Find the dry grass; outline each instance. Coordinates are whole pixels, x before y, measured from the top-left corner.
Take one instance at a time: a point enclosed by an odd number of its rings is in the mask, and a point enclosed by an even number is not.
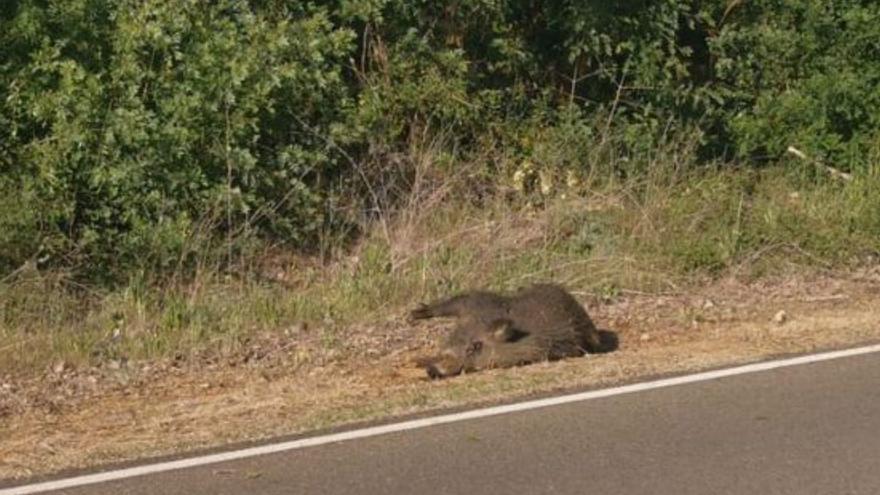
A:
[[[63,274],[24,270],[0,282],[0,477],[17,477],[148,455],[167,453],[451,406],[480,403],[563,388],[604,385],[660,373],[677,372],[877,339],[875,303],[880,277],[870,269],[880,248],[880,181],[857,178],[845,184],[803,184],[776,170],[690,172],[676,159],[669,171],[652,162],[648,173],[624,182],[586,180],[577,188],[524,201],[499,194],[464,202],[454,176],[435,177],[437,152],[413,153],[415,176],[398,214],[383,216],[351,250],[308,257],[273,251],[249,270],[230,275],[208,271],[185,283],[157,285],[140,276],[121,288],[101,290],[78,286]],[[620,333],[621,351],[605,356],[475,374],[443,382],[430,382],[411,364],[414,357],[430,352],[444,329],[442,325],[409,327],[402,316],[412,304],[469,287],[509,289],[548,279],[566,285],[585,302],[600,325]],[[792,319],[783,326],[770,323],[774,312],[785,309]]]
[[[141,274],[119,289],[97,289],[80,286],[63,274],[24,270],[0,283],[0,376],[37,374],[61,362],[80,368],[119,362],[176,358],[198,360],[208,353],[225,360],[246,352],[252,340],[266,334],[290,339],[317,338],[326,349],[338,348],[353,324],[378,325],[403,306],[468,287],[510,289],[536,281],[552,280],[594,297],[611,297],[631,291],[655,293],[682,291],[697,281],[731,274],[748,279],[818,268],[843,268],[871,264],[880,250],[880,182],[864,178],[845,184],[803,185],[779,172],[721,171],[685,172],[675,160],[669,173],[656,172],[621,183],[582,183],[577,188],[540,198],[540,206],[496,193],[474,203],[456,195],[459,187],[469,182],[451,175],[436,177],[438,151],[411,152],[415,176],[397,214],[384,216],[349,250],[326,258],[298,256],[278,251],[259,258],[259,264],[234,275],[208,270],[185,282],[154,284]]]
[[[784,353],[804,352],[880,339],[875,298],[880,294],[880,276],[874,271],[852,276],[789,277],[746,284],[728,279],[701,287],[699,294],[625,295],[605,303],[591,302],[590,308],[600,326],[615,329],[621,338],[621,349],[613,354],[474,374],[439,382],[428,381],[411,360],[428,349],[442,326],[410,329],[397,318],[375,328],[357,327],[358,345],[384,349],[381,353],[353,352],[305,366],[295,357],[303,348],[278,349],[276,359],[265,359],[257,365],[221,363],[195,368],[169,366],[155,370],[118,369],[113,386],[105,376],[92,386],[70,392],[66,385],[84,378],[73,369],[55,373],[55,387],[22,382],[5,389],[6,399],[28,402],[27,393],[49,393],[48,402],[34,402],[3,418],[0,429],[0,477],[19,477],[134,458],[189,450],[440,408],[483,403],[565,388],[602,386],[649,376],[752,361]],[[790,318],[782,325],[773,322],[773,314],[783,308]],[[52,404],[51,394],[71,394]]]

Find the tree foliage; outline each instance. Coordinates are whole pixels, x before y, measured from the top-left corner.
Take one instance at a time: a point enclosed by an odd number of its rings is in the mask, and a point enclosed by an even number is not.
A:
[[[544,126],[577,129],[579,151],[597,134],[595,117],[618,129],[620,151],[649,146],[671,132],[698,128],[704,158],[737,158],[752,164],[780,160],[789,145],[849,172],[867,170],[880,154],[880,7],[876,2],[799,0],[658,1],[416,0],[329,0],[306,3],[275,0],[64,0],[4,1],[0,15],[0,274],[29,259],[82,268],[84,273],[115,277],[133,268],[159,269],[182,258],[197,232],[220,238],[250,228],[262,238],[302,247],[313,246],[318,233],[335,226],[341,205],[370,201],[362,181],[379,181],[392,167],[359,168],[361,163],[404,148],[414,133],[440,129],[454,137],[454,153],[463,154],[485,145],[487,136],[529,151],[520,138]],[[584,166],[572,151],[567,166]]]

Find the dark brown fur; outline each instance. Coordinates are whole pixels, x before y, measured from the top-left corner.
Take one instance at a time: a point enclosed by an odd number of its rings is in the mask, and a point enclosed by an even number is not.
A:
[[[514,366],[542,360],[552,360],[582,355],[586,352],[604,352],[603,345],[598,331],[583,307],[561,286],[549,284],[541,284],[520,290],[509,296],[483,291],[467,292],[432,304],[422,305],[410,314],[415,319],[442,317],[455,317],[459,323],[446,338],[441,355],[425,359],[420,362],[433,379],[481,369]]]

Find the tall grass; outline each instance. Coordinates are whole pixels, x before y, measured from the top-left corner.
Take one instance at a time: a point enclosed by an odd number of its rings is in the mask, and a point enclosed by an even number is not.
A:
[[[99,289],[81,286],[64,273],[40,271],[33,266],[24,267],[0,282],[0,373],[28,373],[61,360],[78,366],[112,360],[141,360],[239,352],[254,335],[280,335],[296,341],[305,322],[329,346],[335,346],[360,324],[402,317],[405,308],[419,301],[469,287],[512,289],[538,280],[554,280],[580,292],[611,296],[624,288],[644,291],[683,290],[696,280],[730,274],[753,277],[805,267],[846,268],[880,252],[880,176],[870,173],[848,180],[820,179],[778,166],[760,170],[737,168],[734,164],[695,168],[687,148],[675,148],[628,161],[627,166],[645,171],[621,175],[612,166],[594,164],[580,181],[566,182],[564,169],[554,169],[546,190],[509,186],[516,161],[474,200],[474,179],[454,171],[484,169],[479,162],[451,168],[438,145],[410,149],[408,184],[380,215],[365,215],[360,236],[344,250],[335,238],[325,239],[327,248],[309,256],[276,249],[242,260],[232,272],[206,260],[192,275],[152,279],[142,271],[120,287]]]

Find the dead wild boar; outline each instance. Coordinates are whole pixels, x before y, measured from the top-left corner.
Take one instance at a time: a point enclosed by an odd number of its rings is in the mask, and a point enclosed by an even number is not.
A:
[[[441,354],[418,361],[431,378],[442,378],[476,370],[516,366],[538,361],[580,356],[587,352],[603,352],[607,351],[594,324],[580,303],[561,286],[550,284],[539,284],[520,290],[509,296],[483,291],[468,292],[434,303],[420,306],[411,313],[412,319],[424,319],[438,317],[455,317],[459,322],[444,340]]]

